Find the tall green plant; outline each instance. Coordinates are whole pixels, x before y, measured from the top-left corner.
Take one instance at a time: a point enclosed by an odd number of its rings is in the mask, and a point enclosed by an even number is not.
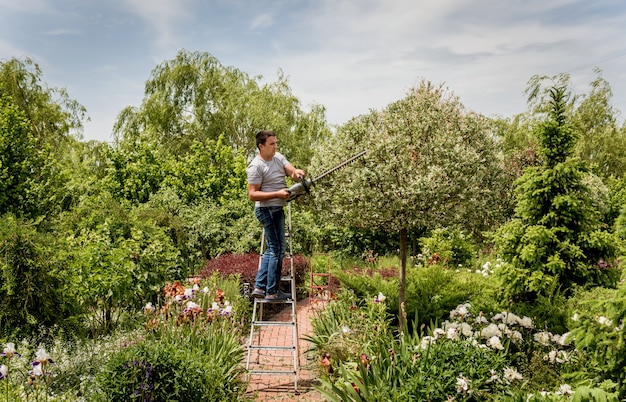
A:
[[[60,289],[59,271],[51,251],[55,249],[53,240],[49,235],[38,233],[33,225],[8,214],[0,217],[0,336],[26,335],[34,331],[42,325],[62,324],[68,313]]]
[[[579,372],[578,376],[589,377],[600,383],[604,381],[610,381],[616,384],[620,399],[626,398],[626,373],[624,369],[626,365],[626,306],[626,283],[621,283],[617,289],[599,289],[591,291],[586,294],[580,294],[569,302],[573,307],[571,338],[575,343],[576,347],[588,356],[588,361],[583,372]]]
[[[65,236],[63,247],[58,251],[59,259],[68,269],[63,271],[63,293],[89,321],[91,330],[110,329],[116,318],[116,314],[127,308],[140,306],[143,300],[153,297],[164,282],[182,276],[179,253],[163,228],[158,225],[140,209],[127,210],[106,195],[86,199],[82,205],[66,216]],[[94,203],[100,206],[94,208]]]
[[[614,285],[616,272],[612,265],[616,252],[614,238],[601,223],[601,217],[593,202],[591,193],[584,181],[585,166],[578,160],[570,156],[577,139],[568,122],[567,113],[568,92],[565,84],[561,81],[548,89],[549,103],[547,119],[537,127],[537,135],[540,140],[540,149],[544,162],[541,166],[528,168],[516,184],[517,202],[516,217],[498,231],[495,238],[498,251],[507,264],[502,264],[497,272],[510,296],[530,300],[540,295],[550,295],[557,287],[565,291],[576,285]]]

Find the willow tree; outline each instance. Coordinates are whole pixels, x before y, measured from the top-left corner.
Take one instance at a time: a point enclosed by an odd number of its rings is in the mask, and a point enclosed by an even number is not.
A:
[[[271,129],[279,135],[281,152],[287,155],[294,164],[307,165],[310,159],[314,143],[329,132],[325,120],[325,109],[314,104],[309,112],[302,111],[299,99],[292,94],[286,77],[280,71],[277,81],[263,84],[261,75],[252,77],[235,67],[222,65],[217,58],[208,53],[180,51],[174,59],[165,61],[154,68],[145,86],[145,95],[140,107],[127,107],[120,114],[113,130],[117,140],[134,141],[140,137],[143,141],[153,141],[164,146],[168,151],[178,154],[187,153],[194,142],[202,143],[207,139],[216,140],[222,136],[240,154],[253,155],[256,149],[255,134],[260,129]]]
[[[0,60],[0,83],[4,94],[11,97],[13,103],[23,112],[33,134],[41,147],[46,143],[56,147],[70,138],[80,138],[83,126],[82,121],[86,115],[86,109],[76,101],[70,98],[65,88],[50,88],[43,81],[43,74],[38,64],[31,58],[18,59],[13,58],[8,60]]]
[[[457,224],[476,231],[489,226],[493,221],[492,207],[497,198],[496,184],[501,176],[493,140],[490,136],[486,119],[465,109],[457,97],[443,87],[424,81],[409,91],[405,98],[387,106],[384,110],[355,118],[339,129],[337,133],[315,156],[310,171],[322,170],[321,166],[330,166],[363,149],[368,150],[365,158],[358,159],[350,168],[344,169],[315,189],[312,202],[327,219],[358,227],[399,234],[400,240],[400,269],[399,302],[401,315],[406,301],[406,267],[407,233],[412,230]]]

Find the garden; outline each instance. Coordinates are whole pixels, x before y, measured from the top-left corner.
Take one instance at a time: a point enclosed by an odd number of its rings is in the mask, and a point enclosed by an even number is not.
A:
[[[253,135],[257,128],[272,127],[278,134],[280,150],[295,165],[314,175],[365,149],[367,153],[291,203],[295,270],[299,301],[309,295],[311,271],[332,273],[315,279],[327,288],[329,301],[313,315],[308,352],[317,378],[312,387],[328,401],[626,401],[626,277],[622,262],[626,253],[626,127],[617,123],[618,111],[610,106],[611,88],[599,74],[587,95],[574,95],[567,75],[532,77],[528,84],[529,110],[511,118],[488,118],[467,110],[447,88],[423,80],[400,100],[332,129],[325,124],[323,106],[302,110],[284,77],[265,85],[205,53],[184,51],[153,69],[141,105],[120,111],[112,144],[80,141],[79,131],[86,111],[63,90],[46,87],[38,66],[31,59],[0,62],[0,401],[250,401],[244,362],[251,315],[248,292],[256,274],[261,230],[246,196],[245,166],[255,151]]]

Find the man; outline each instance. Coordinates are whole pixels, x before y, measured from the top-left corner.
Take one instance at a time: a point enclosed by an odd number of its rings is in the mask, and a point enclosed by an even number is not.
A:
[[[280,291],[278,286],[281,274],[283,257],[286,250],[285,231],[285,216],[283,208],[290,194],[287,188],[286,175],[295,180],[305,177],[305,172],[292,166],[283,155],[277,152],[277,141],[275,132],[267,130],[261,130],[256,135],[256,145],[259,152],[247,167],[248,193],[249,199],[255,202],[255,214],[257,218],[263,225],[267,242],[267,248],[262,257],[261,263],[256,277],[255,288],[252,293],[252,297],[263,298],[268,301],[277,301],[291,299],[291,294]]]

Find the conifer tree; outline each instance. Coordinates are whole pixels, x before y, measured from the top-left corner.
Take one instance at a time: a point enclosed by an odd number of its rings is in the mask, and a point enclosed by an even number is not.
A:
[[[567,117],[568,93],[566,84],[557,83],[548,89],[548,107],[546,120],[537,126],[540,150],[543,160],[543,165],[528,168],[516,183],[516,217],[500,229],[495,236],[498,253],[507,262],[497,271],[509,295],[514,299],[531,301],[539,295],[549,295],[557,289],[567,292],[577,285],[614,285],[618,271],[612,267],[616,252],[614,237],[601,221],[601,215],[594,205],[591,190],[586,186],[584,178],[587,171],[583,163],[572,155],[577,140]]]

